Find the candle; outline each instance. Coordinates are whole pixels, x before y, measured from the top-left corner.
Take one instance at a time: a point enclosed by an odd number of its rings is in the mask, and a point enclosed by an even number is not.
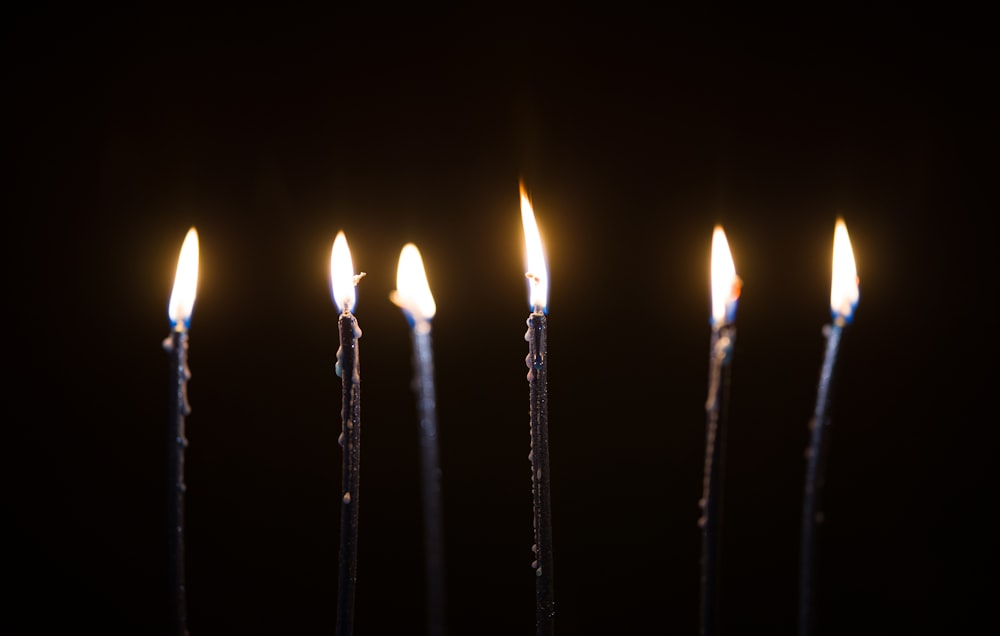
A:
[[[185,434],[185,416],[191,412],[187,397],[187,383],[190,373],[187,363],[188,333],[196,293],[199,259],[199,245],[197,231],[192,226],[187,233],[179,255],[174,284],[168,305],[168,315],[171,325],[171,333],[162,343],[170,358],[170,387],[171,395],[168,425],[168,503],[167,507],[168,551],[169,621],[172,635],[187,635],[184,534],[184,453],[188,443]]]
[[[444,599],[444,570],[441,493],[441,482],[436,414],[436,403],[431,336],[431,321],[437,309],[428,284],[419,250],[414,244],[407,244],[401,250],[397,271],[397,288],[389,298],[402,309],[410,324],[413,348],[414,380],[413,387],[416,394],[419,418],[419,434],[427,589],[427,633],[432,636],[443,636],[445,622]]]
[[[340,636],[348,636],[353,633],[353,621],[356,575],[358,527],[360,437],[360,371],[358,353],[358,341],[361,331],[352,312],[356,303],[356,285],[365,273],[355,275],[350,252],[343,232],[339,232],[333,244],[330,269],[333,301],[340,312],[339,323],[340,346],[337,354],[336,373],[342,380],[342,430],[338,441],[343,448],[341,503],[341,532],[339,557],[338,602],[336,633]]]
[[[736,308],[741,286],[725,234],[721,226],[716,226],[713,234],[711,264],[711,286],[712,308],[708,390],[706,405],[706,440],[702,498],[699,502],[702,512],[699,522],[702,535],[700,633],[704,635],[714,634],[718,611],[717,584],[719,560],[722,477],[724,464],[725,400],[732,350],[736,332],[734,324]]]
[[[822,518],[821,499],[824,473],[827,438],[826,429],[830,424],[828,416],[830,387],[833,379],[836,358],[844,328],[852,321],[859,297],[859,281],[854,257],[845,223],[838,217],[835,226],[833,253],[833,270],[831,288],[831,305],[832,323],[824,328],[827,345],[821,369],[814,412],[809,424],[811,432],[810,444],[806,452],[807,463],[802,522],[800,568],[799,630],[800,636],[807,636],[812,632],[813,616],[814,572],[816,537]]]
[[[528,369],[531,450],[529,456],[532,472],[534,520],[535,560],[532,565],[536,575],[536,634],[552,634],[555,611],[553,592],[553,569],[548,439],[547,356],[547,317],[548,276],[541,240],[530,201],[522,184],[520,188],[521,211],[527,252],[527,276],[531,311],[527,321],[528,329],[524,337],[530,346],[526,362]]]

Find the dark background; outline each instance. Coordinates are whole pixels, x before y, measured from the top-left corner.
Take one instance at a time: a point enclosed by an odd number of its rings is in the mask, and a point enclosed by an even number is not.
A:
[[[362,281],[356,312],[361,328],[363,452],[356,634],[423,633],[422,567],[416,422],[406,322],[389,300],[400,246],[412,240],[421,248],[439,310],[434,327],[446,519],[451,634],[531,634],[534,604],[524,326],[528,311],[516,183],[523,177],[534,203],[550,265],[551,448],[557,627],[564,634],[697,633],[700,496],[708,345],[708,262],[712,226],[724,223],[744,286],[738,315],[727,451],[722,588],[725,633],[794,632],[803,457],[824,343],[834,219],[842,213],[851,233],[861,278],[861,304],[841,348],[820,562],[820,634],[949,632],[991,617],[996,549],[988,518],[996,502],[994,394],[995,312],[996,48],[981,16],[767,14],[544,19],[526,11],[375,20],[346,15],[187,12],[165,5],[143,12],[33,10],[4,23],[5,180],[6,484],[5,626],[13,633],[165,633],[165,530],[168,298],[180,245],[189,225],[201,233],[201,273],[191,334],[187,522],[189,624],[193,634],[332,634],[335,615],[340,476],[337,316],[328,287],[329,250],[337,230],[345,230]]]

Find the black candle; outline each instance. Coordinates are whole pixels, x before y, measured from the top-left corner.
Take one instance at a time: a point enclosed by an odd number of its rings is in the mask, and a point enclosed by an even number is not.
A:
[[[828,438],[826,431],[830,424],[828,415],[830,391],[834,376],[835,364],[843,330],[852,320],[859,297],[857,269],[846,226],[842,219],[838,219],[835,226],[831,291],[831,305],[832,323],[824,328],[827,344],[820,375],[814,412],[810,422],[810,443],[806,452],[807,464],[804,493],[801,539],[800,569],[799,636],[808,636],[812,631],[814,615],[815,557],[818,527],[822,520],[821,499]]]
[[[553,569],[549,456],[547,378],[548,363],[547,344],[547,316],[548,277],[541,240],[530,202],[522,184],[520,190],[521,209],[527,252],[527,273],[531,312],[527,320],[528,329],[524,338],[529,344],[529,352],[526,361],[529,386],[529,412],[531,449],[529,455],[531,467],[534,518],[535,560],[532,564],[536,577],[536,632],[539,636],[552,634],[555,612],[553,588]]]
[[[441,495],[441,474],[439,455],[433,359],[431,341],[431,320],[436,312],[436,306],[428,284],[419,250],[412,243],[402,247],[397,270],[397,288],[389,298],[403,310],[411,327],[414,373],[413,388],[416,394],[419,419],[419,440],[421,463],[421,479],[424,525],[427,615],[427,633],[431,636],[442,636],[445,631],[445,597],[443,529]]]
[[[702,537],[700,592],[700,634],[707,636],[715,634],[718,612],[718,579],[721,536],[722,486],[726,413],[725,404],[727,393],[731,356],[736,334],[734,323],[736,307],[741,286],[725,234],[721,226],[716,226],[713,235],[711,270],[712,311],[708,390],[706,405],[706,439],[702,497],[700,503],[702,513],[699,521]]]
[[[182,246],[176,271],[174,285],[168,305],[168,315],[171,325],[171,333],[162,344],[170,357],[170,401],[168,425],[167,525],[168,565],[168,617],[171,635],[178,636],[187,635],[184,533],[184,496],[186,489],[184,478],[184,454],[188,443],[185,434],[185,417],[191,412],[187,397],[187,384],[190,374],[187,362],[188,344],[188,333],[196,293],[199,259],[198,234],[192,226],[188,232]]]
[[[338,601],[336,632],[339,636],[349,636],[353,631],[357,561],[360,444],[360,372],[358,346],[361,331],[352,312],[356,301],[355,287],[364,273],[355,276],[351,257],[344,233],[340,232],[335,239],[331,256],[331,282],[333,299],[340,313],[339,324],[340,347],[337,354],[336,373],[342,380],[342,403],[340,444],[343,449],[341,503],[341,531],[339,556]]]

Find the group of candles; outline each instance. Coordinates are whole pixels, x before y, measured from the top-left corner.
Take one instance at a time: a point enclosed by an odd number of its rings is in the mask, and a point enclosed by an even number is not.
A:
[[[427,632],[434,636],[444,634],[444,577],[440,474],[430,325],[436,310],[418,248],[408,243],[401,251],[397,273],[397,288],[389,298],[402,309],[411,327],[417,407],[419,418],[427,591]],[[534,518],[536,602],[536,634],[552,634],[554,617],[551,512],[549,477],[547,372],[547,316],[548,274],[540,235],[528,195],[521,185],[520,200],[526,247],[530,313],[527,320],[530,450]],[[713,635],[717,613],[716,590],[721,442],[725,425],[725,396],[735,336],[735,313],[741,285],[724,231],[717,225],[712,238],[711,285],[712,308],[704,474],[700,524],[702,532],[700,634]],[[342,430],[338,441],[342,448],[341,532],[336,633],[340,636],[352,635],[358,530],[360,437],[360,363],[357,344],[362,332],[353,313],[356,300],[355,288],[364,273],[356,274],[343,231],[334,240],[330,264],[332,296],[340,315],[336,371],[342,382]],[[195,298],[198,270],[198,235],[191,227],[182,246],[167,313],[173,329],[163,345],[171,357],[171,401],[169,424],[169,470],[168,535],[170,610],[173,635],[187,634],[184,564],[184,480],[185,418],[189,411],[186,388],[190,373],[187,366],[188,332]],[[801,636],[808,636],[812,628],[813,565],[823,472],[824,430],[828,425],[829,390],[843,328],[851,321],[858,299],[858,278],[845,223],[840,218],[835,225],[831,295],[832,324],[826,329],[827,343],[811,430],[803,508],[800,577],[799,627]]]
[[[702,531],[700,633],[707,636],[715,633],[718,614],[717,591],[719,523],[722,442],[725,425],[725,394],[736,333],[735,316],[741,285],[724,231],[717,225],[713,235],[711,263],[712,309],[706,432],[706,449],[699,525]],[[828,424],[829,391],[843,329],[851,322],[859,297],[857,269],[845,222],[838,218],[835,225],[833,251],[833,271],[830,300],[832,324],[826,327],[827,346],[821,370],[814,413],[810,422],[811,438],[806,454],[808,461],[805,481],[801,537],[799,604],[798,626],[800,636],[809,636],[813,628],[813,600],[816,529],[821,517],[820,499],[826,439],[824,432]]]

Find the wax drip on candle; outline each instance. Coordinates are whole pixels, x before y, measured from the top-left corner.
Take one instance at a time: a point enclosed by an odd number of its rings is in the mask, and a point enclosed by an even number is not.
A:
[[[714,356],[720,365],[726,365],[729,361],[732,354],[732,338],[728,335],[720,334],[714,348]],[[719,385],[722,379],[720,374],[710,374],[710,380],[709,393],[706,403],[705,408],[710,410],[715,408],[721,392]]]
[[[344,353],[342,345],[337,349],[336,357],[335,370],[337,377],[343,377],[343,355]],[[353,330],[354,340],[359,339],[362,335],[362,331],[359,327],[356,320],[353,324]],[[360,381],[359,369],[356,365],[352,377],[352,381],[356,382]]]
[[[187,416],[191,414],[191,408],[188,396],[188,390],[187,383],[192,377],[187,357],[185,354],[182,358],[182,366],[183,382],[179,388],[182,408],[181,415]],[[169,353],[174,353],[175,349],[173,334],[166,336],[162,344],[163,349]],[[181,345],[186,351],[188,347],[188,339],[184,338]],[[186,448],[187,442],[186,438],[183,442]]]
[[[528,369],[527,378],[528,382],[533,382],[536,377],[536,371],[540,371],[544,366],[544,352],[538,351],[533,353],[529,352],[525,358],[525,364]],[[526,321],[528,328],[523,339],[530,344],[533,332],[532,319],[529,317]]]

